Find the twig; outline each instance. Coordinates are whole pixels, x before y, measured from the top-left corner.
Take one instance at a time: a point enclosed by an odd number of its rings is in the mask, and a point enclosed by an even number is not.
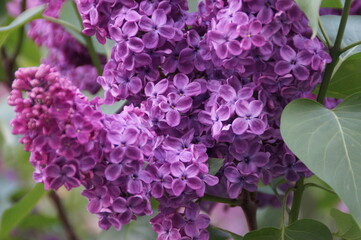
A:
[[[257,217],[256,219],[257,210],[256,193],[252,192],[249,192],[245,190],[244,189],[241,195],[241,202],[240,206],[241,206],[245,215],[249,229],[249,231],[252,231],[257,229]]]
[[[64,207],[58,195],[55,191],[50,191],[49,196],[55,207],[57,211],[58,215],[59,218],[64,228],[69,240],[79,240],[73,228],[73,227],[69,221],[69,220]]]
[[[5,71],[7,84],[8,84],[10,88],[14,79],[15,66],[17,58],[21,50],[25,37],[25,29],[23,25],[19,30],[18,37],[14,52],[10,58],[3,47],[1,50],[1,55],[3,59],[3,63]],[[26,0],[22,0],[21,5],[21,10],[23,13],[26,9]]]

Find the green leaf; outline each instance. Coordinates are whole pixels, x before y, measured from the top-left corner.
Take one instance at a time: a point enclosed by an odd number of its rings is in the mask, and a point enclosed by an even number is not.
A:
[[[329,229],[324,224],[314,220],[308,219],[303,219],[298,221],[297,221],[282,230],[274,228],[265,228],[247,233],[244,237],[244,240],[307,240],[333,240],[332,235]]]
[[[207,229],[207,230],[209,233],[209,239],[214,240],[224,240],[229,238],[229,234],[228,234],[223,231],[216,228],[212,226],[209,226]]]
[[[340,0],[323,0],[321,4],[321,8],[342,8],[343,6]]]
[[[19,54],[16,59],[16,62],[17,66],[26,67],[38,66],[40,63],[41,55],[39,47],[30,38],[26,36],[24,36],[23,42]],[[21,30],[19,27],[18,29],[13,32],[10,35],[4,45],[4,48],[6,48],[8,54],[11,55],[13,54],[18,46],[17,47],[19,40],[19,34]]]
[[[341,46],[342,48],[347,46],[353,43],[361,40],[361,33],[360,29],[361,21],[361,16],[357,15],[352,15],[348,17],[348,19],[347,24],[345,30],[344,36],[342,40]],[[323,16],[320,16],[320,18],[327,34],[329,37],[332,43],[334,43],[336,38],[339,25],[340,24],[341,16],[331,15],[327,15]],[[361,51],[359,47],[357,52]]]
[[[340,66],[332,78],[328,89],[327,96],[337,98],[345,98],[353,94],[361,91],[361,67],[360,69],[361,63],[361,53],[357,53],[348,58],[342,62]]]
[[[243,237],[239,235],[225,229],[220,228],[216,227],[211,227],[213,228],[220,231],[224,233],[230,237],[234,240],[243,240]]]
[[[272,228],[265,228],[258,230],[249,232],[244,236],[244,240],[276,240],[281,239],[281,231],[280,229]]]
[[[6,239],[10,232],[28,215],[38,202],[46,193],[42,184],[37,184],[26,196],[16,203],[10,208],[5,211],[3,215],[1,220],[0,231],[0,239]]]
[[[331,212],[331,216],[335,219],[338,231],[337,236],[343,239],[348,240],[361,240],[361,231],[360,227],[352,216],[352,215],[344,213],[336,209],[332,209]]]
[[[361,222],[361,166],[360,162],[361,136],[361,94],[355,94],[345,100],[334,109],[330,110],[315,101],[308,99],[298,99],[287,105],[283,112],[281,119],[281,133],[283,138],[287,145],[306,166],[319,177],[332,187],[339,196],[347,205],[359,223]]]
[[[198,6],[199,0],[188,0],[189,10],[189,12],[196,12],[198,10]]]
[[[19,228],[32,230],[39,229],[48,229],[58,224],[59,222],[59,220],[58,219],[54,217],[50,217],[42,215],[37,215],[39,214],[35,215],[30,215],[25,218],[21,223],[19,226]]]
[[[295,0],[298,5],[303,11],[307,17],[309,21],[309,25],[311,28],[313,32],[312,37],[314,37],[317,35],[318,27],[319,11],[321,4],[322,0]]]
[[[4,0],[0,0],[0,24],[2,24],[8,16],[7,13],[6,2],[8,1]]]
[[[42,18],[42,12],[44,11],[45,7],[44,5],[36,7],[32,8],[31,8],[25,11],[18,16],[10,25],[2,27],[0,27],[0,47],[2,46],[9,35],[12,32],[18,28],[33,20],[40,18]]]
[[[209,170],[209,174],[213,175],[217,175],[216,174],[223,165],[224,161],[224,159],[216,158],[209,158],[208,160]]]
[[[322,223],[314,220],[308,219],[302,219],[300,220],[295,222],[286,228],[284,236],[284,239],[287,240],[332,240],[333,238],[331,233],[327,226],[326,226]]]

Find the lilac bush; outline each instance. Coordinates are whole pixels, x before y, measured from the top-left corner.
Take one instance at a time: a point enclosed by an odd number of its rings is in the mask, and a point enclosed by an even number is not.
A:
[[[200,208],[209,195],[236,200],[258,191],[259,182],[269,184],[272,180],[283,178],[291,188],[299,178],[312,176],[311,172],[286,146],[280,134],[280,119],[282,111],[289,102],[300,97],[314,98],[312,91],[321,80],[325,67],[331,60],[326,48],[320,40],[312,37],[306,16],[292,0],[230,0],[226,1],[208,0],[199,3],[197,12],[189,14],[186,0],[141,1],[137,0],[75,0],[83,22],[83,34],[96,37],[101,45],[110,40],[115,43],[102,75],[98,76],[85,48],[61,26],[42,20],[32,22],[28,35],[39,45],[49,48],[48,56],[39,67],[18,69],[8,103],[15,108],[16,118],[12,121],[13,133],[23,135],[20,141],[31,154],[30,161],[35,168],[34,180],[44,183],[46,189],[58,189],[62,186],[69,190],[81,185],[86,189],[81,193],[89,200],[88,211],[99,216],[99,226],[103,229],[118,229],[140,216],[153,214],[152,198],[159,202],[157,214],[150,222],[159,239],[210,239],[207,230],[210,220]],[[110,105],[125,99],[128,103],[116,113],[109,115],[99,110],[102,105]],[[58,17],[62,2],[49,1],[45,15]],[[88,99],[80,90],[98,91],[100,85],[104,91],[104,98]],[[259,205],[274,205],[275,200],[260,192],[255,198]],[[221,162],[221,167],[212,173],[210,159]],[[330,109],[338,103],[330,99],[328,103]]]

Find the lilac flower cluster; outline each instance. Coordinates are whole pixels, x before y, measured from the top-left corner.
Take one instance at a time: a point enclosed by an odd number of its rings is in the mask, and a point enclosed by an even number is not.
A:
[[[27,34],[37,45],[48,48],[48,56],[42,60],[43,63],[57,68],[57,69],[63,76],[67,77],[81,90],[86,90],[94,94],[100,89],[100,85],[96,81],[98,74],[96,68],[92,64],[89,54],[86,48],[73,37],[65,28],[58,24],[39,19],[31,22]],[[43,14],[50,17],[58,18],[65,0],[60,0],[56,1],[52,0],[28,0],[25,7],[30,8],[44,4],[48,4]],[[21,10],[21,1],[17,0],[13,0],[7,4],[8,11],[14,16],[20,15]]]
[[[20,140],[31,153],[30,161],[35,168],[34,179],[45,184],[45,189],[57,189],[63,185],[69,190],[82,184],[86,189],[82,194],[89,199],[88,211],[99,215],[100,220],[99,225],[106,230],[111,226],[119,229],[137,216],[153,214],[150,202],[150,197],[156,198],[168,208],[167,213],[172,208],[174,213],[181,204],[191,209],[185,211],[184,216],[204,219],[205,215],[199,215],[199,208],[189,205],[191,200],[204,196],[206,185],[214,185],[218,183],[218,179],[208,174],[206,147],[201,144],[193,144],[189,142],[193,137],[193,132],[188,133],[183,142],[179,138],[158,136],[152,129],[151,121],[141,109],[130,106],[126,106],[120,114],[108,116],[101,113],[98,109],[99,99],[88,101],[67,78],[62,78],[56,70],[44,64],[38,68],[19,69],[16,74],[16,78],[13,84],[13,89],[9,98],[9,105],[15,106],[16,118],[11,122],[14,128],[13,133],[25,135]],[[208,225],[205,219],[199,227],[193,226],[186,227],[186,236],[193,237]],[[183,203],[185,198],[189,200]]]
[[[257,192],[259,180],[268,185],[275,178],[283,177],[291,184],[300,178],[310,176],[310,171],[286,147],[281,137],[279,128],[281,112],[288,102],[296,98],[309,96],[315,86],[320,80],[325,64],[331,60],[322,43],[317,39],[311,39],[311,31],[307,26],[307,19],[292,0],[230,0],[226,1],[208,0],[199,3],[199,12],[189,14],[186,0],[106,0],[77,0],[78,8],[83,20],[85,34],[96,36],[100,43],[104,43],[107,38],[116,41],[111,56],[98,81],[105,91],[105,98],[88,101],[66,78],[62,78],[52,69],[47,66],[19,70],[9,104],[16,107],[17,117],[13,122],[14,133],[26,135],[21,140],[32,153],[31,160],[36,169],[36,179],[45,183],[46,187],[56,189],[63,185],[68,189],[83,184],[86,189],[83,193],[89,200],[88,211],[98,214],[100,227],[107,229],[113,225],[117,230],[138,216],[153,214],[149,199],[154,198],[159,202],[159,214],[150,222],[159,239],[208,239],[209,217],[201,213],[196,200],[202,199],[206,193],[236,199],[246,192]],[[126,98],[128,103],[120,114],[104,115],[99,110],[99,104],[110,104]],[[215,158],[223,164],[215,176],[210,174],[209,158]],[[27,98],[21,96],[25,90],[29,94]]]

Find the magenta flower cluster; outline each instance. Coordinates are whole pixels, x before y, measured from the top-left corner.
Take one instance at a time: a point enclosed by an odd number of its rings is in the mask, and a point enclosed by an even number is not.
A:
[[[89,199],[88,211],[99,215],[99,226],[105,230],[113,226],[117,229],[139,216],[152,214],[151,197],[159,202],[159,214],[150,221],[160,240],[171,239],[209,239],[207,229],[210,218],[200,212],[199,200],[207,194],[236,199],[245,192],[257,192],[259,180],[266,185],[276,178],[283,177],[291,184],[300,178],[310,176],[310,171],[286,147],[281,137],[279,128],[281,111],[294,98],[309,97],[316,84],[320,82],[324,66],[331,60],[323,45],[317,38],[313,39],[305,16],[292,0],[206,0],[199,3],[198,12],[188,13],[187,0],[76,0],[83,22],[85,35],[95,35],[101,44],[109,39],[115,42],[110,58],[104,68],[104,75],[97,78],[105,93],[104,99],[96,98],[90,101],[71,83],[71,76],[62,77],[57,70],[44,64],[38,68],[21,69],[17,72],[9,102],[15,109],[17,116],[13,123],[14,133],[24,135],[21,141],[31,153],[31,162],[35,168],[34,178],[39,182],[44,182],[47,189],[64,186],[68,189],[82,185],[86,188],[82,194]],[[128,103],[119,114],[105,115],[100,110],[100,104],[110,104],[126,99]],[[214,176],[210,174],[209,158],[217,158],[222,166]],[[271,203],[275,201],[259,193],[258,200]]]
[[[27,34],[38,46],[48,48],[48,54],[46,58],[42,60],[42,63],[55,67],[62,75],[67,77],[81,90],[86,90],[94,94],[100,89],[100,85],[96,83],[96,81],[98,74],[96,69],[92,64],[89,54],[86,48],[75,39],[63,26],[41,19],[30,22]],[[49,4],[45,11],[44,15],[55,18],[58,18],[65,0],[26,0],[27,9],[44,4]],[[7,4],[7,8],[10,14],[15,17],[20,14],[22,1],[14,0]],[[105,62],[105,58],[103,56],[101,60]]]

